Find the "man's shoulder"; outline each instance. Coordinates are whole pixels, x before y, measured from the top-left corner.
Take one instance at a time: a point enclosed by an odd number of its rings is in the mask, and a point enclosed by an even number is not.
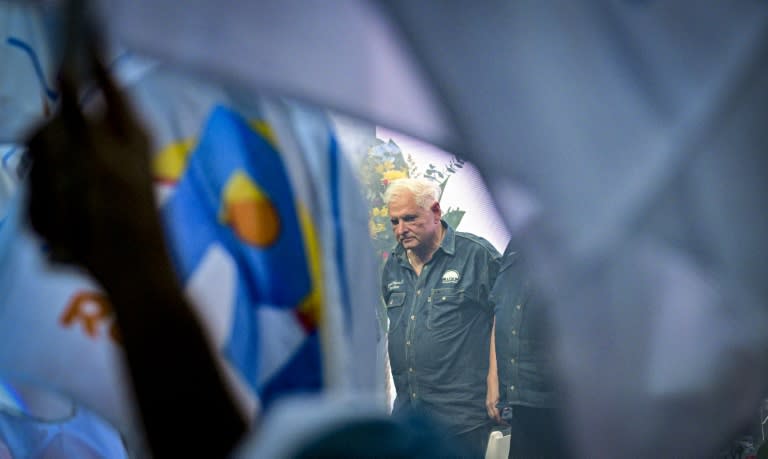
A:
[[[510,265],[518,263],[523,259],[523,255],[521,251],[517,245],[509,243],[506,247],[502,255],[502,263],[506,265]]]
[[[457,250],[473,250],[485,252],[492,258],[498,258],[501,256],[497,249],[486,239],[472,233],[455,231],[455,237]]]

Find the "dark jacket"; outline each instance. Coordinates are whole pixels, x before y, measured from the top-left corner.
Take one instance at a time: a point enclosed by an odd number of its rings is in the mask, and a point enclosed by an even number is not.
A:
[[[552,375],[551,341],[548,333],[546,304],[532,290],[524,258],[509,245],[506,249],[501,261],[501,267],[491,294],[491,301],[494,307],[496,321],[495,338],[500,397],[499,408],[511,405],[523,405],[533,407],[552,407],[554,402],[554,387]]]

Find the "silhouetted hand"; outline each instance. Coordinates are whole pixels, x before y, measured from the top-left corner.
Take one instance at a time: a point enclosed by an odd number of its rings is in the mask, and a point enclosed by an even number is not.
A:
[[[78,100],[78,82],[66,72],[60,76],[61,109],[55,116],[32,135],[28,143],[29,153],[33,164],[30,174],[30,216],[32,227],[49,243],[52,259],[60,261],[74,262],[86,268],[100,281],[108,283],[140,253],[162,249],[163,233],[159,223],[153,195],[149,162],[149,144],[148,137],[100,60],[94,56],[92,63],[96,89],[104,98],[103,108],[98,113],[85,113]]]
[[[95,51],[89,48],[89,64],[93,69],[96,88],[103,97],[102,110],[93,113],[84,111],[78,101],[78,80],[64,71],[60,79],[61,110],[30,137],[28,148],[31,159],[29,213],[32,226],[50,245],[52,259],[84,266],[106,291],[114,311],[142,420],[151,450],[156,457],[227,457],[246,430],[246,424],[218,370],[214,355],[198,319],[186,301],[174,272],[154,199],[150,170],[148,137]]]

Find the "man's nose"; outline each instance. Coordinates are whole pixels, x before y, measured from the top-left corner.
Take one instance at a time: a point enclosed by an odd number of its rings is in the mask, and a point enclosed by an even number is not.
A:
[[[394,227],[395,233],[398,235],[402,234],[405,230],[405,226],[404,222],[400,221]]]

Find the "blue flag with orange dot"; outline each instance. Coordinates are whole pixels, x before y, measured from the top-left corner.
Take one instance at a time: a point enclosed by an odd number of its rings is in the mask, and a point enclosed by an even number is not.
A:
[[[310,262],[301,226],[301,216],[295,201],[288,175],[279,153],[268,140],[238,113],[221,105],[213,109],[172,195],[163,207],[176,267],[183,284],[192,276],[210,246],[216,244],[225,249],[234,261],[238,275],[232,326],[224,352],[226,356],[259,395],[263,404],[267,406],[278,393],[318,390],[322,388],[322,369],[317,327],[320,298],[313,286]],[[306,335],[305,339],[279,371],[264,378],[260,367],[261,353],[279,351],[260,349],[261,308],[268,308],[280,313],[291,313]]]

